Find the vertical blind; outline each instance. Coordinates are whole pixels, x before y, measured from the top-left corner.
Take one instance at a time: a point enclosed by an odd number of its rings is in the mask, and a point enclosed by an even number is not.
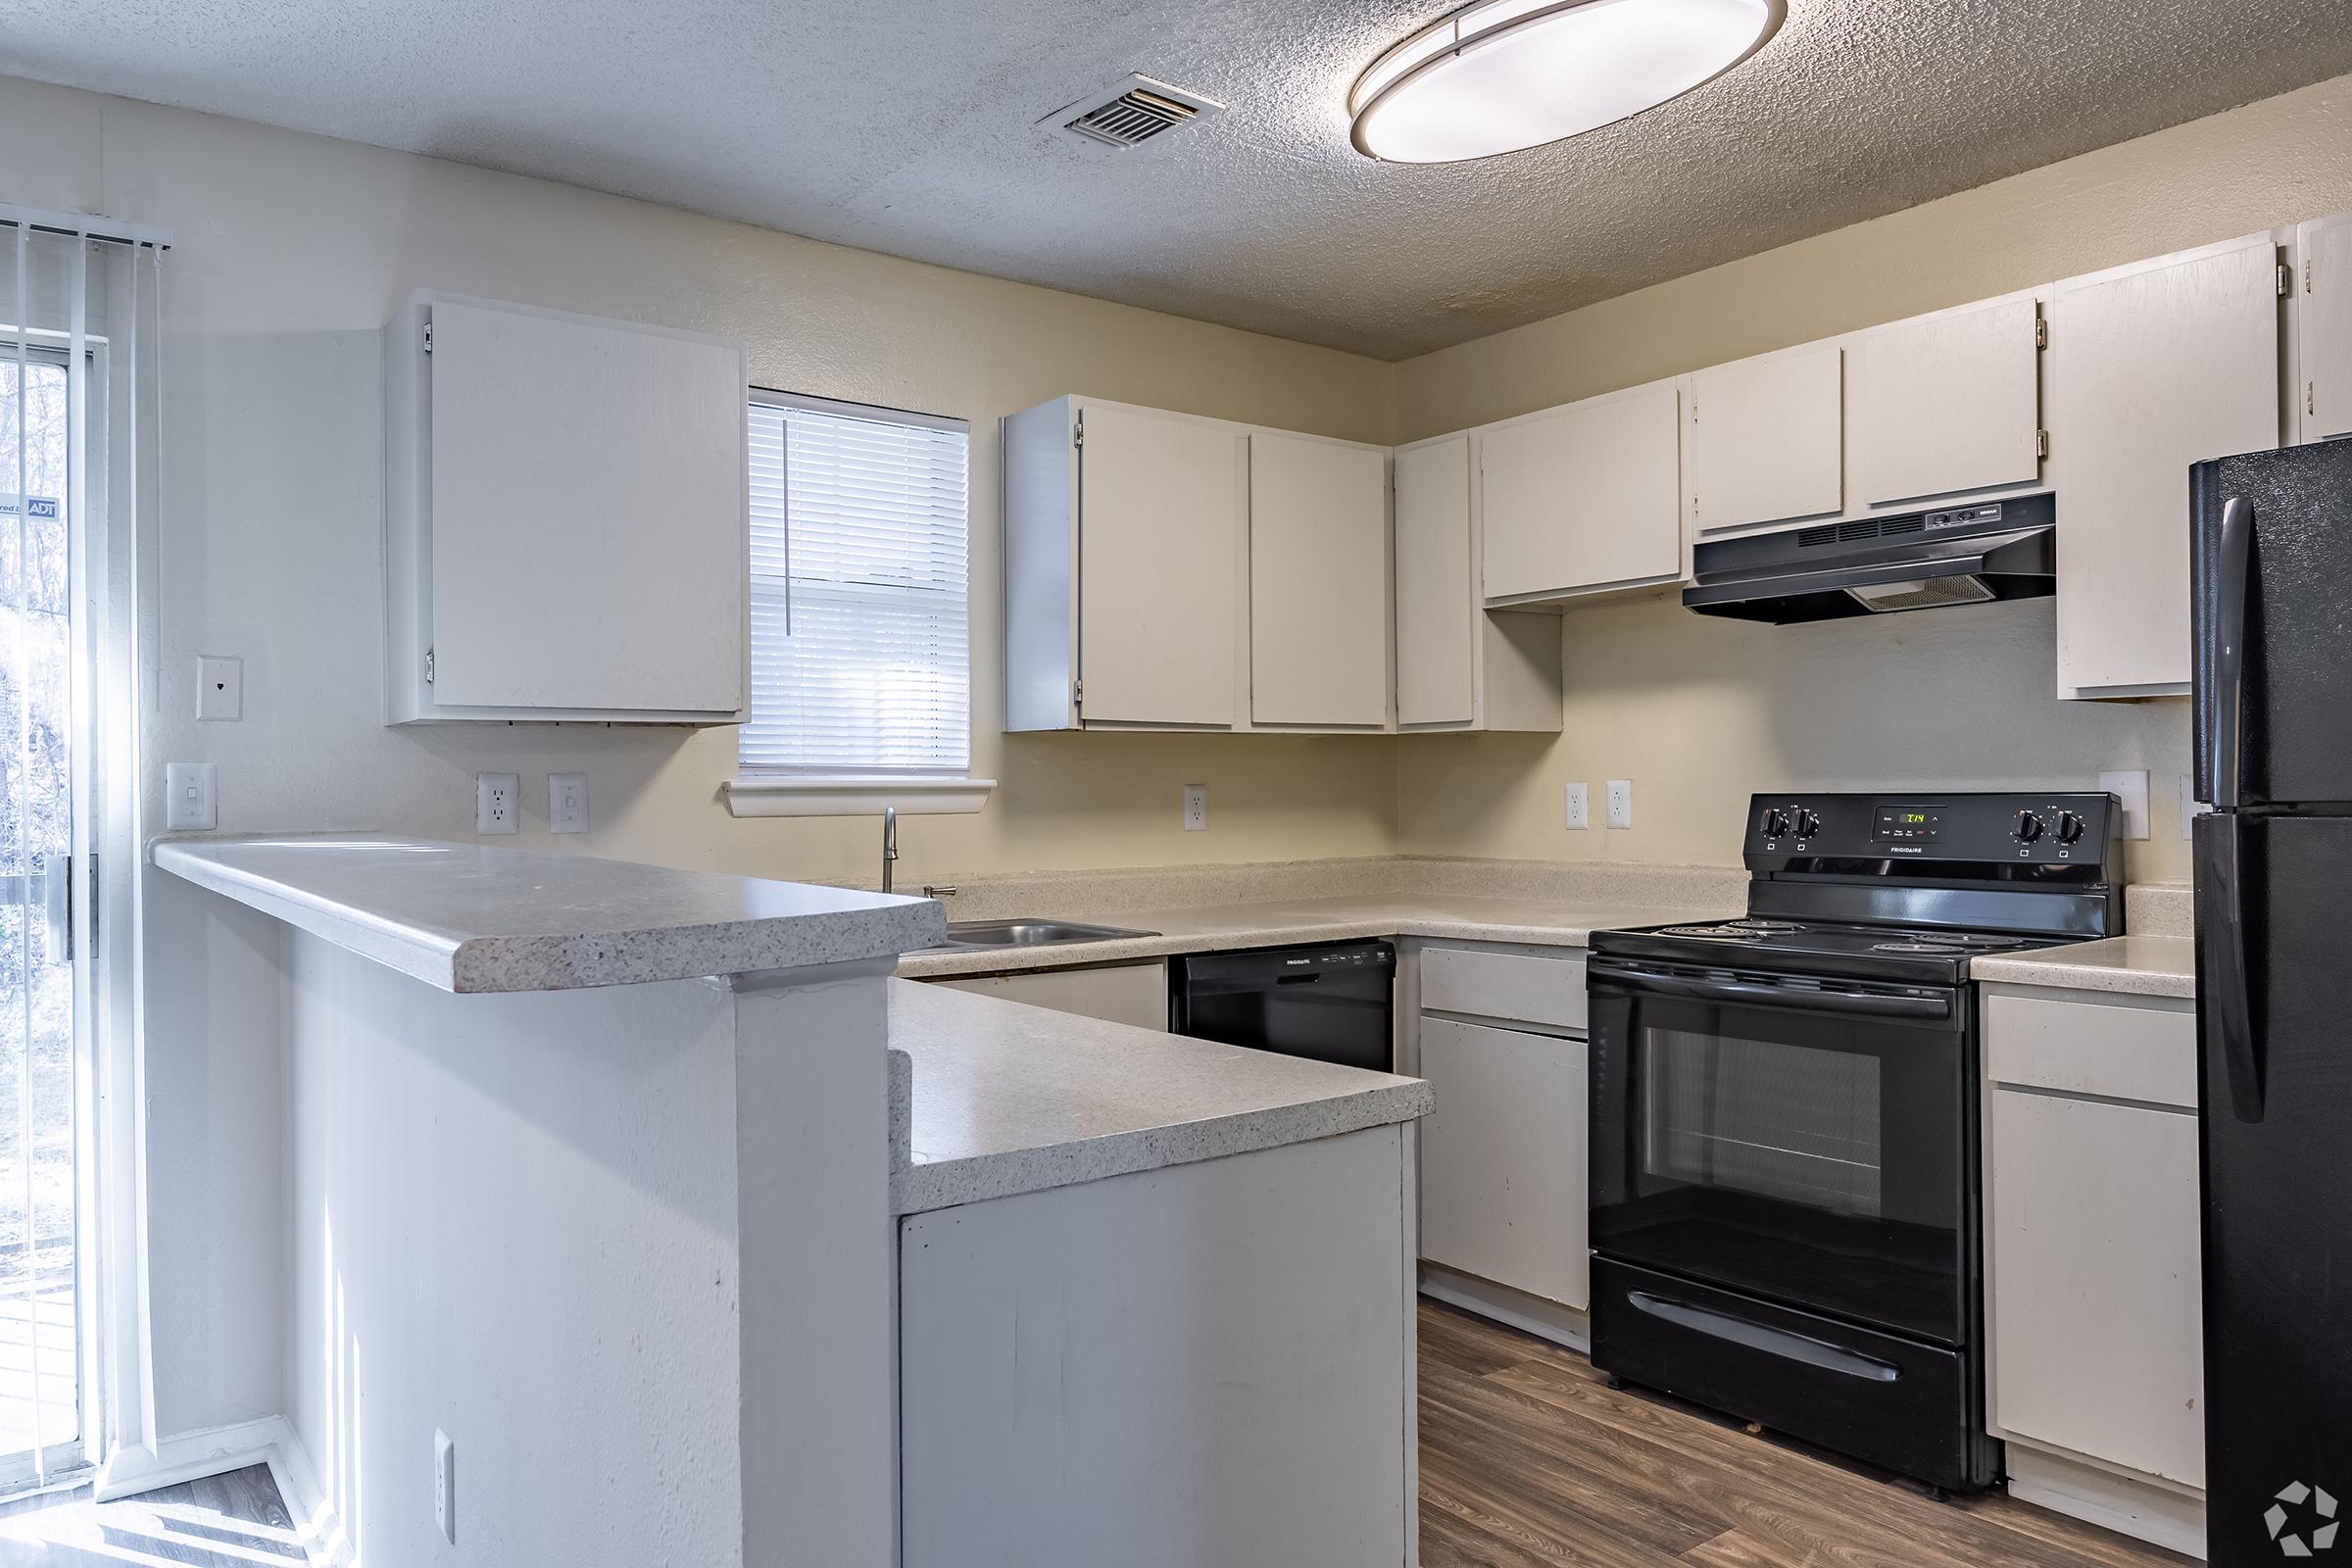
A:
[[[740,760],[745,768],[805,773],[963,775],[969,766],[967,432],[963,422],[760,393],[750,407],[750,507],[752,596],[752,714],[740,731]]]

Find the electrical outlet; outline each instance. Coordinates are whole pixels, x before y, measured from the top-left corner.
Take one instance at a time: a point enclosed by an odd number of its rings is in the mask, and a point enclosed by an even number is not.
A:
[[[198,656],[199,699],[196,717],[201,721],[234,721],[241,719],[242,662],[240,658],[225,656]]]
[[[485,773],[476,774],[477,834],[515,834],[518,830],[518,807],[519,775],[513,773]]]
[[[554,833],[586,833],[589,825],[589,811],[587,776],[579,771],[549,774],[549,832]]]
[[[445,1432],[436,1429],[434,1433],[434,1500],[436,1524],[447,1544],[455,1545],[455,1474],[454,1444]]]
[[[1589,828],[1589,784],[1580,781],[1564,784],[1564,829],[1571,831],[1583,831]]]
[[[1202,783],[1183,786],[1183,826],[1186,831],[1205,831],[1207,824],[1206,787]]]
[[[212,830],[217,826],[215,763],[209,762],[172,762],[166,764],[167,828],[171,830]]]
[[[1611,829],[1631,829],[1633,821],[1632,784],[1630,780],[1608,780],[1605,787],[1605,799],[1606,826]]]
[[[2098,780],[2098,790],[2117,796],[2124,812],[2123,838],[2146,841],[2150,836],[2149,800],[2149,775],[2146,769],[2100,772]]]

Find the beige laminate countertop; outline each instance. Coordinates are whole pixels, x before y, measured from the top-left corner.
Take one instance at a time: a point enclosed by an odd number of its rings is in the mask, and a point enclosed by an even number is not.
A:
[[[908,1060],[898,1076],[899,1125],[894,1132],[893,1203],[902,1215],[1274,1148],[1419,1118],[1432,1106],[1432,1089],[1422,1080],[1250,1050],[1033,1006],[946,987],[895,981],[889,985],[889,1045]]]
[[[1569,947],[1586,947],[1593,930],[1722,918],[1741,912],[1740,905],[1653,906],[1434,894],[1407,894],[1249,903],[1180,909],[1140,908],[1088,914],[1088,920],[1156,933],[1152,936],[1022,949],[938,949],[909,952],[902,957],[897,973],[903,978],[924,979],[1144,959],[1184,953],[1380,937],[1413,937]],[[1039,908],[1033,915],[1052,918],[1057,911]]]
[[[2028,955],[1973,958],[1970,974],[1979,981],[2062,988],[2091,992],[2188,999],[2196,996],[2192,940],[2183,936],[2126,936],[2042,950]]]

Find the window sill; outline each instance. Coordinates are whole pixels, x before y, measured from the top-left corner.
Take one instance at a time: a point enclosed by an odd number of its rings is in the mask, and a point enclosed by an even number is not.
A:
[[[996,782],[992,779],[855,775],[823,776],[746,774],[727,780],[722,786],[729,811],[735,817],[871,815],[891,807],[903,814],[975,813],[984,807]]]

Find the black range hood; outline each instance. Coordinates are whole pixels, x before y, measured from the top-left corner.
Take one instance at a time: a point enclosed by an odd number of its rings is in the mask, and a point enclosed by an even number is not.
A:
[[[1960,508],[1829,523],[1701,543],[1693,550],[1693,584],[1683,592],[1683,605],[1698,612],[1782,624],[2049,595],[2055,590],[2055,497],[2045,493]]]

